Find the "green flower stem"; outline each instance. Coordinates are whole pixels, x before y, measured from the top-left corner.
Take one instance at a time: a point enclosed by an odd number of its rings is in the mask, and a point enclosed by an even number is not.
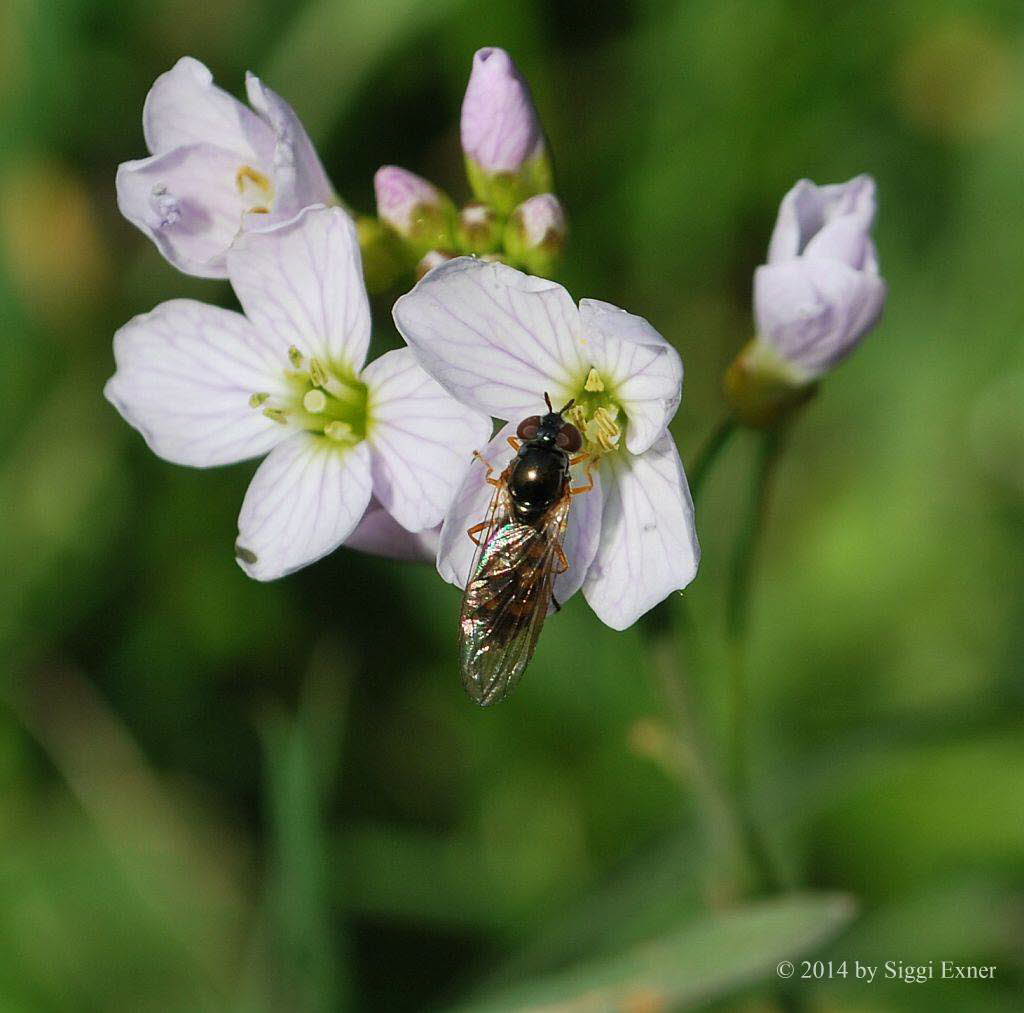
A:
[[[642,629],[649,642],[652,665],[685,750],[711,853],[723,856],[726,872],[738,872],[745,881],[745,892],[756,894],[778,890],[783,886],[751,810],[747,768],[747,719],[746,638],[754,565],[767,510],[771,480],[784,442],[781,428],[762,433],[757,465],[754,472],[747,516],[739,536],[730,574],[726,602],[726,631],[730,664],[730,726],[726,776],[722,776],[695,720],[687,682],[679,664],[679,638],[693,634],[685,596],[670,609],[666,604],[642,619]],[[706,481],[740,426],[733,416],[728,416],[712,431],[687,471],[692,497],[696,503]]]
[[[784,444],[783,428],[773,428],[762,433],[757,463],[752,475],[753,479],[746,517],[738,538],[730,572],[726,600],[726,632],[729,660],[730,726],[728,745],[728,775],[740,832],[755,875],[754,893],[778,891],[784,885],[753,814],[749,778],[749,711],[747,667],[747,639],[753,579],[759,546],[766,522],[771,484]]]
[[[650,667],[669,714],[683,780],[694,792],[707,855],[715,856],[719,879],[709,885],[712,896],[721,895],[723,883],[728,883],[742,870],[746,860],[743,850],[744,845],[730,799],[724,790],[722,780],[712,758],[713,754],[698,720],[690,686],[680,663],[681,652],[680,641],[690,636],[692,623],[684,604],[678,601],[676,623],[666,606],[653,610],[640,620],[641,631],[647,643]]]
[[[692,465],[686,470],[692,497],[695,503],[705,479],[739,427],[733,416],[729,415],[722,420],[701,447]]]
[[[680,640],[691,637],[693,629],[685,596],[652,610],[641,619],[641,631],[647,641],[652,670],[675,727],[695,794],[709,854],[720,857],[719,866],[725,868],[727,878],[733,878],[748,860],[743,853],[744,843],[739,820],[733,810],[733,803],[724,789],[722,778],[697,720],[689,684],[680,664]],[[704,482],[737,430],[737,422],[728,415],[715,428],[702,446],[687,473],[692,497],[696,501]]]

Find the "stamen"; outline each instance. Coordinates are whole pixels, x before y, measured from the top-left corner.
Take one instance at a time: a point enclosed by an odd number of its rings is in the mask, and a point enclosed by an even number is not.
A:
[[[603,392],[605,388],[603,381],[595,368],[591,367],[584,385],[584,389],[589,392]]]
[[[288,412],[279,408],[268,407],[263,409],[264,416],[278,423],[283,425],[287,424]]]
[[[318,414],[324,411],[327,406],[327,396],[322,390],[316,389],[312,389],[307,391],[303,398],[303,407],[312,414]]]
[[[353,427],[348,423],[338,420],[333,420],[324,427],[324,434],[329,438],[339,442],[343,442],[352,440],[354,433]]]
[[[236,186],[240,194],[244,194],[248,190],[254,188],[261,192],[269,198],[273,192],[273,185],[268,177],[263,173],[249,165],[244,165],[236,172]]]
[[[615,404],[608,408],[601,406],[595,409],[593,418],[587,423],[585,435],[588,441],[598,445],[605,451],[611,451],[617,446],[621,436],[621,431],[615,420],[618,414],[618,408]]]
[[[293,367],[297,369],[301,367],[304,361],[304,356],[300,350],[296,346],[292,345],[288,351],[288,356]]]
[[[251,395],[249,399],[249,405],[253,408],[257,408],[261,406],[269,399],[270,395],[268,392],[256,392]]]
[[[328,372],[318,359],[312,358],[310,361],[309,373],[312,384],[317,387],[325,387],[328,381]]]

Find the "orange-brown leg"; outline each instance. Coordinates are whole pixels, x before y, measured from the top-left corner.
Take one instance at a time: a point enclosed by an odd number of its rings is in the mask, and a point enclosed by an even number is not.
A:
[[[467,534],[476,546],[482,544],[476,536],[488,526],[488,522],[484,521],[474,526],[467,530]]]
[[[594,481],[592,472],[587,472],[587,484],[569,489],[570,495],[579,495],[591,491],[594,487]]]
[[[498,479],[491,477],[495,469],[480,452],[473,450],[473,456],[482,462],[486,468],[485,481],[495,487],[499,487],[501,483]]]
[[[590,454],[586,452],[583,452],[569,459],[569,466],[574,466],[590,458]]]
[[[520,440],[515,437],[511,436],[507,437],[507,441],[514,451],[518,452],[521,448],[521,444]]]
[[[556,551],[561,568],[558,572],[560,574],[566,572],[569,568],[569,562],[561,546],[559,545],[555,545]]]

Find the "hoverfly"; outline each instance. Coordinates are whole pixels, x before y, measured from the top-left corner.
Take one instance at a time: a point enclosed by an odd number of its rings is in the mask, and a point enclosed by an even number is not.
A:
[[[486,519],[466,532],[477,545],[464,594],[460,619],[460,659],[463,684],[470,696],[483,707],[502,700],[517,684],[531,658],[550,606],[560,607],[553,594],[554,577],[570,567],[562,547],[572,497],[593,489],[593,477],[588,473],[586,484],[572,488],[569,468],[590,456],[580,452],[583,440],[579,429],[562,418],[574,401],[555,412],[545,392],[548,414],[528,417],[518,424],[516,436],[507,439],[517,454],[496,479],[493,467],[477,453],[487,468],[486,481],[495,488]]]

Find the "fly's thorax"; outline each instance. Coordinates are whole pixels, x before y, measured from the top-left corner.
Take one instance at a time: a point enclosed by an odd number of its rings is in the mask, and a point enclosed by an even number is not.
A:
[[[615,387],[595,367],[591,367],[579,385],[572,407],[566,413],[566,419],[580,430],[584,441],[583,449],[595,465],[604,455],[618,451],[628,420],[617,398]]]
[[[522,447],[513,461],[508,481],[508,490],[517,518],[525,523],[531,523],[541,517],[560,497],[569,471],[568,454],[558,447],[539,441],[529,441]]]
[[[293,345],[288,352],[289,368],[284,369],[283,393],[255,392],[249,398],[249,405],[280,425],[295,427],[319,435],[339,448],[351,447],[365,439],[369,423],[369,401],[366,385],[349,369],[327,360],[306,356]]]

